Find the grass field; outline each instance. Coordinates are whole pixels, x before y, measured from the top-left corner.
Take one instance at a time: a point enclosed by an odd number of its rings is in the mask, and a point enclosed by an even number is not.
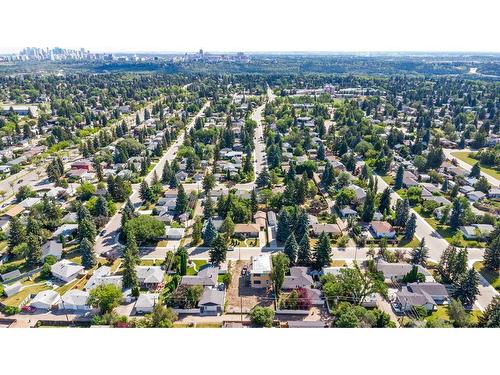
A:
[[[469,156],[471,153],[467,151],[459,151],[455,152],[452,152],[451,155],[456,158],[472,166],[478,162],[477,160]],[[499,180],[500,180],[500,169],[483,166],[481,166],[481,171]]]
[[[438,306],[437,310],[432,313],[427,319],[440,319],[451,324],[450,319],[448,312],[448,307],[446,306]],[[470,320],[471,318],[471,323],[477,323],[480,315],[482,313],[478,310],[474,310],[470,312],[469,311]]]
[[[483,262],[477,262],[475,263],[474,264],[474,268],[498,291],[500,291],[500,274],[497,272],[492,271],[488,270],[483,267]]]

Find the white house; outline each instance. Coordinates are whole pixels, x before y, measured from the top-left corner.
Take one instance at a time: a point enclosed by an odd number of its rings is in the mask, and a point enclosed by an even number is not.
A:
[[[70,261],[66,259],[63,259],[51,266],[51,272],[53,276],[67,283],[75,279],[83,272],[84,268],[83,266],[77,264]]]
[[[152,311],[154,307],[157,303],[159,298],[159,294],[157,293],[142,293],[144,294],[140,294],[136,302],[135,307],[135,311],[139,314],[148,313],[152,312]]]
[[[49,310],[60,302],[61,299],[60,294],[53,290],[46,290],[38,293],[33,299],[29,305],[38,309]]]
[[[54,240],[51,240],[47,242],[42,246],[42,260],[44,260],[48,255],[54,256],[58,261],[61,257],[63,248],[62,244]]]
[[[167,239],[176,240],[181,240],[183,237],[185,233],[185,228],[173,228],[169,226],[166,226],[165,230],[165,234],[167,238]]]
[[[64,310],[85,311],[91,310],[91,307],[87,304],[89,297],[89,292],[76,289],[72,289],[67,292],[62,296],[61,300],[58,305],[59,308]]]
[[[12,296],[18,293],[22,289],[22,285],[21,282],[17,281],[11,285],[4,286],[4,294],[8,297]]]

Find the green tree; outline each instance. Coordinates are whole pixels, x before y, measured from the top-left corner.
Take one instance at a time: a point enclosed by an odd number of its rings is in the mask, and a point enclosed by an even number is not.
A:
[[[89,241],[93,244],[95,243],[95,238],[97,234],[97,231],[94,223],[92,219],[86,218],[84,218],[78,222],[78,238],[80,242],[84,240],[82,239],[86,239]]]
[[[272,308],[266,307],[256,306],[251,310],[250,315],[251,322],[254,327],[272,327],[275,312]]]
[[[125,238],[128,238],[129,234],[133,232],[138,243],[153,242],[157,240],[165,234],[165,226],[164,222],[160,221],[154,217],[149,215],[141,215],[129,220],[124,227]]]
[[[11,251],[18,245],[24,242],[26,235],[25,228],[18,217],[14,216],[10,220],[8,236],[9,251]]]
[[[186,193],[182,184],[180,184],[178,188],[176,203],[176,205],[175,209],[176,215],[179,215],[185,212],[186,212],[188,205],[188,197]]]
[[[257,187],[262,188],[271,186],[271,178],[267,169],[268,168],[264,168],[257,177],[256,182]]]
[[[221,235],[217,235],[217,236],[212,242],[210,246],[209,254],[210,258],[210,262],[215,265],[218,266],[226,260],[227,250],[228,250],[226,241]]]
[[[494,231],[491,233],[489,242],[484,254],[484,267],[489,270],[496,272],[500,269],[500,225],[497,225]]]
[[[412,240],[415,234],[416,230],[416,224],[417,218],[415,213],[412,213],[408,222],[406,225],[405,234],[404,238],[406,239],[404,240],[410,241]]]
[[[119,304],[122,294],[120,288],[113,284],[106,284],[104,285],[100,285],[94,289],[90,291],[89,296],[88,303],[90,306],[99,308],[101,314],[111,313],[114,308]]]
[[[375,194],[372,190],[368,190],[363,206],[361,216],[361,220],[365,222],[369,222],[372,221],[375,211]]]
[[[194,224],[193,223],[192,239],[192,243],[195,245],[199,243],[201,241],[203,233],[203,224],[201,218],[202,217],[197,217]]]
[[[306,231],[299,244],[299,248],[297,256],[297,264],[300,266],[309,266],[312,262],[312,256],[311,252],[309,235],[307,231]]]
[[[41,263],[42,254],[41,243],[40,238],[31,234],[27,236],[27,246],[26,263],[29,268],[33,268]]]
[[[473,306],[477,296],[479,293],[479,277],[477,272],[471,267],[465,274],[455,285],[455,290],[453,296],[459,300],[464,306],[469,308]]]
[[[82,259],[82,265],[86,268],[84,269],[89,269],[95,266],[97,263],[96,255],[94,250],[93,245],[87,238],[83,238],[80,243],[79,248]]]
[[[289,236],[290,232],[290,224],[288,215],[287,211],[283,209],[280,213],[278,218],[277,229],[276,237],[278,241],[283,242],[285,242]]]
[[[213,189],[215,186],[215,178],[213,174],[212,173],[208,173],[204,176],[203,183],[203,188],[206,195],[208,195],[209,191]]]
[[[173,328],[173,322],[179,318],[171,308],[166,307],[160,303],[156,303],[151,314],[146,314],[144,318],[140,322],[139,327],[152,328]]]
[[[139,287],[138,279],[136,270],[137,260],[132,251],[128,246],[124,251],[123,272],[123,278],[122,280],[124,289],[128,289],[129,288],[133,290]]]
[[[451,299],[448,308],[448,312],[450,319],[455,327],[461,328],[470,326],[470,318],[460,301],[455,299]]]
[[[331,261],[331,249],[330,242],[328,237],[325,233],[321,233],[317,244],[315,250],[315,268],[320,271],[322,268],[330,265]]]
[[[279,253],[272,256],[272,270],[271,277],[275,291],[278,295],[280,293],[284,280],[285,275],[289,269],[290,261],[288,257],[283,253]]]
[[[469,177],[478,178],[479,178],[481,174],[481,169],[479,161],[472,166],[469,176]]]
[[[421,265],[425,267],[427,262],[429,250],[426,245],[425,242],[425,238],[422,238],[419,245],[417,247],[413,248],[410,255],[411,257],[411,263],[417,265]]]
[[[394,189],[397,190],[401,189],[403,186],[404,168],[402,164],[400,164],[397,171],[394,182]]]
[[[212,218],[209,218],[206,225],[203,238],[204,240],[204,246],[206,247],[210,247],[212,243],[215,239],[217,236],[217,231],[211,219]]]
[[[380,212],[384,215],[386,215],[390,213],[391,195],[390,189],[388,186],[383,192],[380,197],[379,207],[378,207]]]
[[[489,328],[500,328],[500,296],[496,295],[492,300],[484,312],[479,319],[479,326]]]
[[[294,234],[292,233],[291,233],[284,245],[284,252],[290,260],[290,264],[294,265],[297,259],[297,255],[298,253],[299,247]]]

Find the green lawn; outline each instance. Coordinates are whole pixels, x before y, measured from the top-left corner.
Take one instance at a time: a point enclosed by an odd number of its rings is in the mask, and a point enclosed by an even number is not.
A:
[[[9,306],[13,306],[18,307],[21,303],[28,295],[32,294],[36,294],[40,292],[41,291],[50,289],[49,287],[44,284],[42,285],[33,285],[35,286],[25,288],[18,293],[14,295],[3,300],[2,301],[3,304]]]
[[[488,270],[483,267],[483,262],[476,262],[475,264],[474,262],[474,267],[491,285],[498,291],[500,291],[500,274],[497,272],[492,271]]]
[[[450,318],[448,314],[448,307],[446,306],[438,306],[436,311],[431,312],[433,313],[426,319],[440,319],[446,322],[451,323]],[[482,313],[478,310],[474,310],[468,313],[471,319],[472,324],[473,323],[477,323],[480,315]]]
[[[382,179],[390,186],[394,185],[393,184],[394,179],[393,177],[389,175],[384,175],[386,176],[381,176]]]
[[[420,241],[414,236],[412,240],[410,241],[405,240],[404,237],[405,236],[397,236],[399,237],[399,241],[397,246],[402,247],[414,248],[415,247],[419,245]]]
[[[467,151],[458,151],[456,152],[452,152],[451,155],[456,158],[470,165],[473,165],[475,164],[479,161],[469,156],[471,153]],[[500,169],[498,168],[494,168],[483,166],[481,166],[481,171],[495,178],[500,180]]]
[[[197,274],[197,271],[199,271],[201,267],[208,263],[206,260],[192,260],[191,262],[196,266],[196,270],[195,271],[195,267],[189,267],[188,265],[187,271],[187,275],[189,275],[193,276]]]

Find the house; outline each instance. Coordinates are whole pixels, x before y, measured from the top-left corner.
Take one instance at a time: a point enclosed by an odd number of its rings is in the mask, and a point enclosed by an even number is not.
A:
[[[308,267],[291,267],[289,271],[291,275],[286,275],[283,282],[282,289],[287,290],[291,290],[299,288],[310,288],[314,283],[312,277],[308,273]]]
[[[271,259],[269,254],[262,254],[251,257],[250,282],[251,287],[256,288],[265,288],[270,287],[272,283],[271,278],[271,270],[272,272],[271,263]]]
[[[10,280],[18,278],[22,275],[18,268],[14,270],[3,274],[0,274],[0,279],[1,277],[2,281],[7,282]]]
[[[58,305],[61,299],[60,294],[53,290],[45,290],[38,293],[33,299],[29,305],[37,309],[50,310],[54,306]]]
[[[134,306],[135,310],[135,312],[139,314],[150,313],[158,302],[159,298],[159,294],[157,293],[141,293],[137,299],[137,300]]]
[[[459,189],[460,192],[467,195],[469,193],[473,192],[475,190],[472,186],[464,185],[465,186],[461,186]]]
[[[331,224],[319,223],[317,224],[311,224],[311,228],[313,236],[318,237],[321,233],[325,233],[333,236],[340,235],[342,232],[340,228],[337,224]]]
[[[256,224],[235,224],[234,235],[239,235],[245,238],[257,238],[259,237],[260,227]]]
[[[5,216],[11,218],[12,218],[22,213],[25,209],[20,205],[14,205],[2,216]]]
[[[82,311],[88,311],[92,309],[88,304],[89,292],[76,289],[71,289],[64,294],[61,299],[59,303],[58,308],[63,310]]]
[[[489,192],[488,193],[488,197],[491,199],[500,199],[500,188],[491,188]]]
[[[57,260],[61,259],[63,248],[62,244],[54,240],[51,240],[42,245],[42,260],[43,260],[48,256],[54,256]]]
[[[275,227],[277,224],[277,217],[275,212],[273,211],[268,211],[267,213],[267,217],[268,225],[271,227]]]
[[[373,232],[374,237],[378,239],[383,238],[391,238],[389,239],[395,238],[396,234],[395,230],[394,229],[391,224],[385,221],[373,221],[369,224]]]
[[[346,188],[354,191],[355,195],[353,202],[354,203],[358,204],[363,203],[367,195],[363,188],[353,184],[351,184]]]
[[[257,211],[254,216],[255,223],[259,226],[260,230],[264,230],[266,227],[266,213],[262,211]]]
[[[209,266],[210,267],[205,267],[199,270],[198,274],[193,276],[191,275],[182,276],[180,285],[190,285],[213,286],[218,286],[218,274],[219,272],[217,267],[213,267]]]
[[[136,266],[136,271],[139,282],[141,286],[149,289],[153,289],[158,287],[159,285],[163,283],[164,279],[165,271],[159,266]]]
[[[23,200],[23,201],[18,204],[25,209],[29,209],[33,206],[41,201],[41,198],[35,197],[30,197]]]
[[[91,171],[92,169],[92,162],[88,160],[79,160],[81,161],[76,161],[71,164],[71,169],[74,170],[80,170]]]
[[[210,287],[205,287],[202,295],[198,305],[201,315],[210,315],[217,316],[223,314],[224,310],[225,291]]]
[[[431,311],[435,309],[437,305],[443,304],[448,301],[449,295],[448,291],[442,284],[434,282],[430,282],[428,283],[413,283],[409,284],[396,293],[395,305],[403,312],[410,310],[416,306],[424,307],[427,311]]]
[[[4,289],[4,294],[8,297],[10,297],[16,294],[21,291],[22,287],[22,286],[21,282],[18,281],[14,283],[13,284],[4,286],[3,291]]]
[[[475,202],[485,198],[486,196],[486,194],[480,191],[472,191],[468,193],[467,192],[467,197],[470,201]]]
[[[398,281],[398,282],[413,269],[413,265],[406,263],[389,263],[383,260],[379,260],[376,265],[377,271],[383,272],[386,282]],[[421,266],[417,264],[418,273],[422,274],[426,277],[426,281],[433,281],[432,276],[428,270]]]
[[[67,283],[75,279],[83,272],[84,268],[83,266],[77,264],[65,259],[59,261],[51,266],[51,272],[54,277],[63,281]]]
[[[489,236],[493,231],[494,229],[493,225],[489,224],[471,224],[473,225],[463,226],[459,227],[459,230],[463,233],[464,237],[464,238],[472,240],[473,239],[482,239]]]
[[[65,239],[66,240],[73,236],[76,232],[78,228],[78,224],[64,224],[58,228],[53,234],[53,238],[54,238],[58,241],[60,241],[61,237]]]
[[[165,229],[165,235],[167,239],[174,240],[181,240],[184,236],[185,232],[185,228],[175,228],[168,226],[166,226]]]
[[[101,266],[96,270],[88,280],[84,287],[84,290],[89,291],[101,285],[107,285],[112,284],[116,286],[121,289],[122,287],[122,276],[118,275],[114,276],[111,275],[111,268],[108,266]]]
[[[341,215],[343,218],[347,218],[351,217],[356,218],[357,216],[357,212],[351,208],[349,207],[345,207],[340,210]]]

